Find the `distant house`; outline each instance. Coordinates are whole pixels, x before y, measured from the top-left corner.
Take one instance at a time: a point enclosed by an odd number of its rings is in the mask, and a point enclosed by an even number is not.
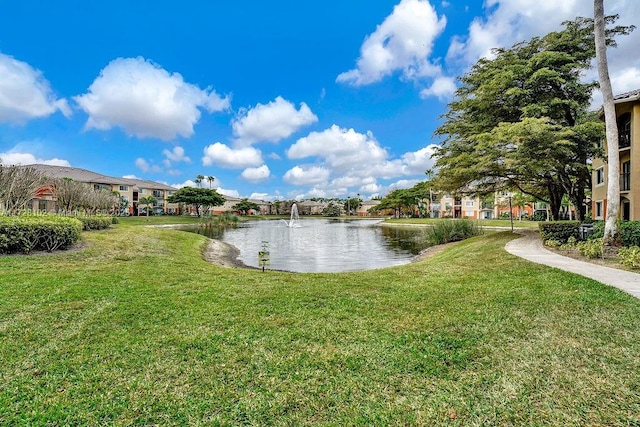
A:
[[[620,220],[640,220],[640,161],[638,157],[640,150],[640,89],[614,96],[619,137],[618,141],[619,149],[620,171],[619,181],[620,185]],[[592,218],[600,220],[606,217],[607,201],[608,165],[603,158],[595,158],[592,163]],[[607,153],[607,141],[602,141],[603,151]]]

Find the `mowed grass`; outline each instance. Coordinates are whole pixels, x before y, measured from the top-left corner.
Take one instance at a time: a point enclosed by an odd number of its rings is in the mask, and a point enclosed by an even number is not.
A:
[[[617,290],[574,275],[527,262],[507,254],[502,247],[515,236],[508,232],[488,234],[462,242],[424,261],[399,267],[345,274],[302,274],[222,268],[204,262],[201,255],[207,239],[196,234],[137,225],[126,220],[109,230],[83,234],[84,249],[48,255],[0,257],[0,425],[576,425],[639,425],[640,413],[640,301]]]

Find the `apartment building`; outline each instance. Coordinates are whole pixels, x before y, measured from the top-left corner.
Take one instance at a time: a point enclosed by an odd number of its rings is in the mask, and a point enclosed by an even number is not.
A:
[[[640,89],[614,96],[619,137],[618,137],[620,169],[619,183],[620,187],[620,220],[640,220],[640,161],[634,158],[636,151],[640,152]],[[607,193],[608,163],[603,159],[597,158],[592,161],[592,217],[599,220],[603,220],[606,214],[607,206]],[[607,152],[606,141],[603,141],[603,148],[605,155]]]
[[[153,196],[156,200],[149,208],[156,214],[178,214],[178,205],[167,202],[167,198],[175,192],[175,188],[161,183],[145,180],[111,177],[84,169],[60,166],[34,164],[27,166],[39,171],[48,178],[57,179],[67,178],[87,184],[95,190],[105,190],[115,192],[127,203],[126,211],[120,213],[131,215],[144,215],[146,206],[138,202],[143,198]],[[38,192],[32,202],[32,209],[39,211],[55,211],[55,200],[50,187],[45,185]]]

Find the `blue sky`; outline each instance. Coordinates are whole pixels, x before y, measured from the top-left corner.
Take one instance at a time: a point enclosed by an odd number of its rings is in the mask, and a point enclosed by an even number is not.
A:
[[[504,46],[558,29],[563,20],[592,15],[592,2],[581,0],[471,0],[465,1],[387,0],[171,1],[137,2],[114,0],[108,2],[23,0],[0,5],[0,159],[3,164],[47,163],[83,168],[108,175],[148,179],[177,186],[192,185],[196,175],[215,176],[214,188],[227,195],[265,200],[384,195],[392,189],[409,187],[425,178],[424,171],[432,167],[433,132],[455,89],[455,79],[494,47]],[[640,88],[639,32],[634,32],[608,53],[615,93]],[[605,1],[606,13],[620,13],[622,24],[639,24],[640,4],[637,0]],[[585,79],[595,79],[594,71],[585,74]]]

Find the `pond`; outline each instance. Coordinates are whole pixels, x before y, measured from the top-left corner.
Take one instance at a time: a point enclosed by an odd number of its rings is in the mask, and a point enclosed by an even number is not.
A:
[[[259,267],[258,255],[265,241],[270,255],[270,269],[304,272],[339,272],[365,270],[405,264],[427,246],[423,239],[424,230],[419,228],[395,227],[381,227],[378,220],[301,219],[296,227],[288,227],[286,222],[282,220],[247,221],[239,224],[238,228],[200,228],[194,231],[212,238],[216,238],[239,249],[240,253],[238,259],[248,266]]]

